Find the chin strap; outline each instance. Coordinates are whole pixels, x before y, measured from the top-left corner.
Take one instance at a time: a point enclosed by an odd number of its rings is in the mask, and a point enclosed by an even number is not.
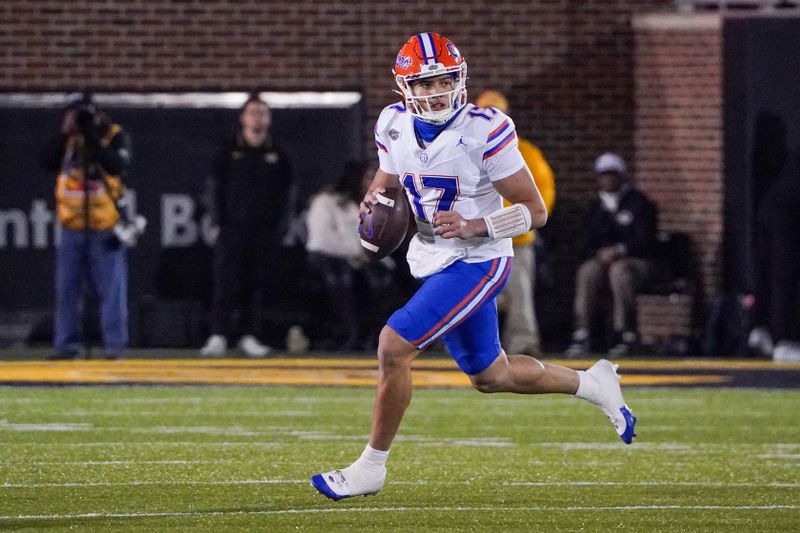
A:
[[[494,240],[513,237],[524,234],[531,229],[532,218],[529,209],[523,204],[515,204],[501,209],[484,218],[486,225],[489,237]]]

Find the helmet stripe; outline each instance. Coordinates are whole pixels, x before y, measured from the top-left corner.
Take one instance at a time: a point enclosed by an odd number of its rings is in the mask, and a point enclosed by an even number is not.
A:
[[[429,64],[438,62],[438,58],[434,44],[433,38],[430,33],[422,33],[417,35],[421,50],[424,62],[424,64]]]
[[[423,38],[423,34],[417,34],[417,39],[420,46],[420,49],[423,61],[424,61],[427,56],[426,45],[425,47],[426,44]]]
[[[430,56],[433,58],[429,61],[432,63],[439,63],[438,55],[433,36],[434,35],[430,33],[426,33],[425,35],[429,43],[430,51]]]

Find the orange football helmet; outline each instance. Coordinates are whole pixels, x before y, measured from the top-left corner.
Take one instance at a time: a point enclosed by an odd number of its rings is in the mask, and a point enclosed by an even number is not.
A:
[[[466,85],[467,73],[467,64],[454,44],[446,38],[434,32],[427,32],[414,35],[402,46],[397,56],[393,72],[406,106],[410,113],[424,121],[436,124],[444,123],[467,103]],[[454,86],[453,90],[433,95],[415,96],[412,90],[412,84],[420,79],[438,76],[449,73],[453,78]],[[429,98],[448,96],[450,106],[438,111],[432,111]]]

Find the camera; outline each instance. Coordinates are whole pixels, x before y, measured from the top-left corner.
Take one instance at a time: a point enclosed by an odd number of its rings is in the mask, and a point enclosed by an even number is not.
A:
[[[91,106],[81,106],[77,108],[76,113],[75,121],[78,131],[85,136],[96,135],[98,123],[96,110]]]

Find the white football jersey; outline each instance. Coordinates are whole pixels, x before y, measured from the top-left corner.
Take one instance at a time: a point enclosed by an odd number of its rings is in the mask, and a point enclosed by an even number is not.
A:
[[[483,218],[502,208],[502,198],[492,185],[493,181],[501,180],[521,169],[526,164],[519,151],[513,120],[495,108],[484,109],[468,103],[444,130],[430,143],[419,143],[415,131],[413,117],[401,102],[384,108],[375,126],[375,139],[382,171],[397,176],[406,193],[417,221],[418,233],[409,249],[408,259],[414,273],[414,262],[442,262],[425,269],[425,276],[437,271],[458,259],[470,262],[479,262],[505,256],[513,256],[511,238],[495,240],[485,237],[444,239],[434,234],[431,221],[435,211],[455,210],[466,219]]]

